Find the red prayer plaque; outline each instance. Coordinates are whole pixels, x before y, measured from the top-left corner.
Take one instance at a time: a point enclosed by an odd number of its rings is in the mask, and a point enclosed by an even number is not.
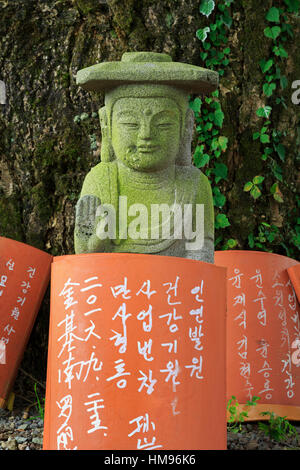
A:
[[[291,267],[287,270],[294,289],[299,303],[300,301],[300,263],[299,263],[294,266]]]
[[[50,328],[44,434],[44,449],[149,450],[178,449],[226,449],[225,336],[226,289],[226,269],[202,262],[171,257],[137,254],[107,254],[73,255],[56,257],[52,266]]]
[[[299,305],[291,282],[288,275],[287,269],[297,264],[295,260],[282,256],[270,253],[247,251],[221,251],[215,253],[215,264],[227,267],[227,284],[228,288],[227,301],[227,400],[235,396],[240,404],[245,404],[255,396],[261,397],[257,405],[249,408],[249,419],[262,419],[261,412],[266,411],[274,412],[289,419],[300,420],[300,356],[298,347],[300,336]]]
[[[0,237],[0,407],[4,407],[14,382],[18,367],[20,363],[43,297],[50,279],[50,268],[52,257],[46,253],[23,243],[10,239]]]

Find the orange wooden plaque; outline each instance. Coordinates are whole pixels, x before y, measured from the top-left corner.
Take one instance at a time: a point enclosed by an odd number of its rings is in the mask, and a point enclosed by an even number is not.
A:
[[[300,301],[300,263],[299,263],[294,266],[291,267],[287,270],[294,289],[299,303]]]
[[[275,254],[260,252],[234,250],[215,252],[215,261],[217,265],[227,267],[227,283],[228,287],[227,296],[228,303],[227,322],[227,400],[235,396],[240,404],[244,405],[255,396],[261,397],[257,406],[248,408],[249,414],[249,419],[262,419],[261,411],[269,411],[294,420],[300,420],[300,356],[298,346],[300,336],[299,305],[291,282],[288,275],[287,269],[297,264],[295,260]]]
[[[0,407],[4,407],[14,382],[18,367],[20,363],[43,297],[50,279],[50,268],[52,257],[46,253],[23,243],[0,236]]]
[[[85,254],[56,257],[52,266],[50,328],[44,434],[44,449],[139,450],[187,449],[226,449],[225,334],[226,288],[226,269],[205,263],[179,258],[137,254]]]

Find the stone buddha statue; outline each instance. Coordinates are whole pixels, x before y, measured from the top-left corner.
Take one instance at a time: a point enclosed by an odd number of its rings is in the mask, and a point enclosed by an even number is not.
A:
[[[203,68],[174,62],[169,55],[147,52],[124,53],[120,62],[104,62],[79,71],[77,75],[77,83],[87,90],[105,92],[105,106],[99,110],[99,115],[102,134],[101,161],[86,175],[76,209],[75,232],[75,253],[107,252],[142,253],[189,258],[209,262],[214,262],[214,214],[211,187],[206,176],[192,165],[191,144],[194,121],[193,111],[189,108],[189,93],[207,93],[216,89],[218,82],[218,73]]]

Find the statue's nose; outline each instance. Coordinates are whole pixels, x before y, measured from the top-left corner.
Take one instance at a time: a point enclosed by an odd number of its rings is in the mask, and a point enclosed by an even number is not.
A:
[[[147,122],[143,121],[141,124],[139,131],[139,139],[143,140],[147,140],[151,139],[151,123],[146,121]]]

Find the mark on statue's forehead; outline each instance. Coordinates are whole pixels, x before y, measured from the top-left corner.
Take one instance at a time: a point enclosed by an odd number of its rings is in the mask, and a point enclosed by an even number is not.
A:
[[[147,116],[151,116],[154,112],[154,110],[150,108],[146,108],[143,112],[144,115]]]

